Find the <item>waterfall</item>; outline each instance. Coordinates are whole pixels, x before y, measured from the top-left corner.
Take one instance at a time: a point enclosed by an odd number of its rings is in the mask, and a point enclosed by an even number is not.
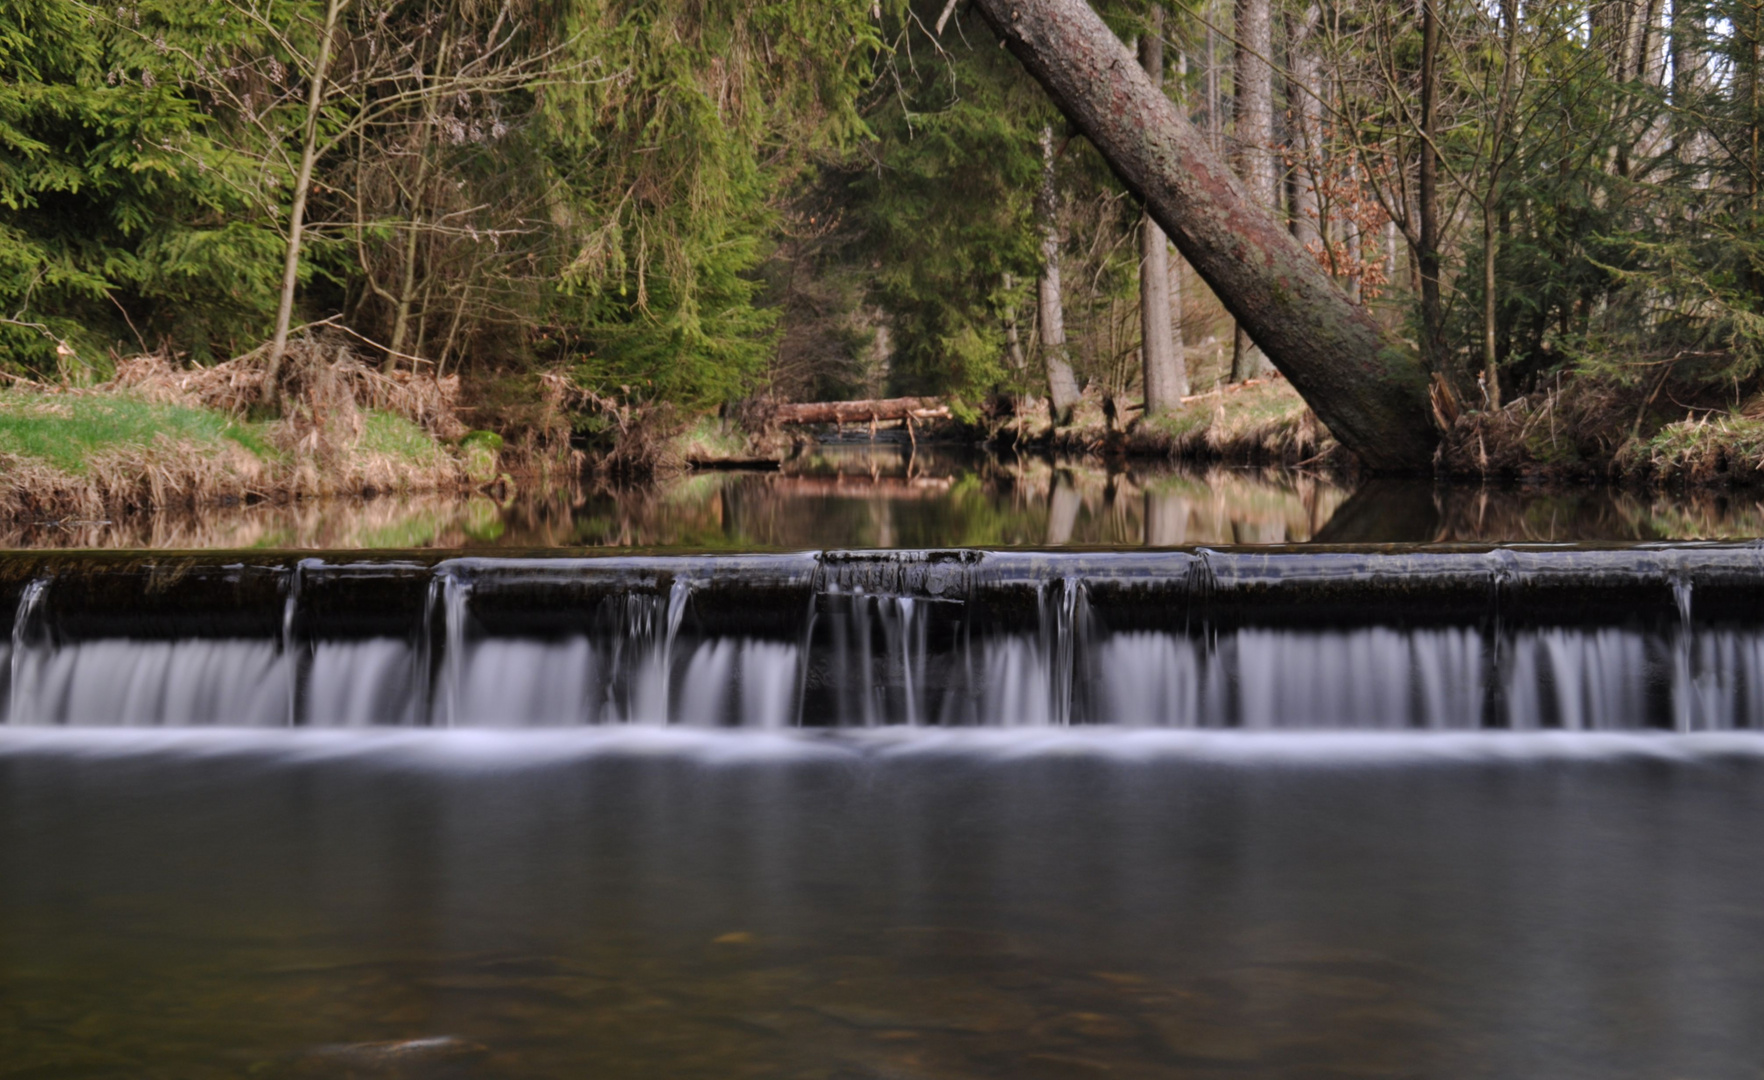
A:
[[[35,692],[37,669],[41,662],[41,651],[48,646],[44,617],[50,580],[37,577],[27,583],[19,599],[10,637],[8,696],[8,719],[17,722],[26,722],[44,712],[41,700]]]
[[[1723,730],[1764,726],[1764,580],[1752,545],[1708,545],[1664,561],[1652,549],[1341,554],[1207,551],[1125,554],[839,553],[799,556],[329,562],[313,558],[251,566],[217,560],[117,571],[62,561],[16,569],[0,674],[10,724],[540,727],[650,723],[741,728],[1100,724],[1189,728]]]

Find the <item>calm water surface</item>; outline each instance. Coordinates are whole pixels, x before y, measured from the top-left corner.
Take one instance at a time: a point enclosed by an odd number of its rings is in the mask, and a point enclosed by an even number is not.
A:
[[[61,1077],[1350,1077],[1755,1078],[1764,1056],[1764,863],[1754,856],[1764,805],[1764,756],[1750,743],[1497,736],[1355,738],[1086,736],[931,741],[767,736],[308,736],[142,739],[55,736],[0,744],[0,1076]]]
[[[1764,536],[1764,492],[1643,495],[1593,486],[1544,491],[1504,487],[1436,487],[1426,480],[1359,483],[1300,470],[1196,468],[1137,462],[1118,467],[1030,458],[1002,460],[949,448],[883,445],[823,446],[791,460],[777,473],[701,472],[622,491],[570,485],[518,492],[500,503],[487,497],[400,497],[209,509],[107,521],[15,521],[0,527],[0,543],[10,547],[213,548],[298,548],[671,547],[733,550],[1050,545],[1169,546],[1189,544],[1595,541],[1722,539]]]

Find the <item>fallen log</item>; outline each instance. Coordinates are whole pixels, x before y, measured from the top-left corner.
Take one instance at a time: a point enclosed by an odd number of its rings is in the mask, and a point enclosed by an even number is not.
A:
[[[1431,419],[1428,378],[1412,351],[1384,332],[1365,309],[1350,300],[1284,226],[1250,197],[1245,187],[1084,0],[975,0],[984,17],[1074,126],[1090,141],[1236,319],[1338,439],[1369,466],[1386,472],[1428,469],[1438,437]]]
[[[687,465],[695,470],[706,471],[757,471],[776,472],[780,470],[782,463],[780,459],[767,457],[725,457],[691,456],[687,458]]]
[[[951,415],[948,408],[940,399],[928,397],[903,397],[891,399],[870,399],[850,401],[782,404],[775,407],[771,419],[777,424],[872,423],[891,421],[916,421],[947,418]]]

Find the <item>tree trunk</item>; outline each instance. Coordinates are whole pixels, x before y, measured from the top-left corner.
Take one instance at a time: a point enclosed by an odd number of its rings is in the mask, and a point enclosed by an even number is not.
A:
[[[1008,300],[1002,314],[1006,334],[1007,356],[1013,374],[1020,379],[1023,375],[1027,365],[1021,341],[1014,293],[1015,287],[1014,275],[1005,272],[1002,283],[1005,293],[1013,298]]]
[[[290,330],[293,300],[297,282],[305,209],[311,186],[316,156],[319,117],[336,27],[342,10],[349,0],[328,0],[322,39],[309,90],[302,155],[293,196],[282,286],[274,332],[265,373],[266,393],[271,400],[279,402],[279,376]]]
[[[438,103],[434,94],[425,92],[420,129],[416,142],[416,175],[409,194],[410,214],[404,248],[401,284],[390,345],[382,364],[383,371],[389,374],[396,369],[398,358],[403,355],[418,286],[417,269],[419,243],[423,231],[421,217],[431,169],[431,140],[437,121]],[[437,57],[433,64],[433,75],[440,76],[448,61],[451,43],[449,33],[443,31]],[[419,91],[426,91],[424,74],[420,66],[414,72]],[[418,318],[426,317],[426,306]]]
[[[1498,410],[1502,405],[1502,392],[1498,369],[1498,318],[1497,267],[1499,240],[1497,233],[1497,205],[1501,196],[1501,174],[1507,159],[1505,146],[1511,134],[1518,61],[1519,19],[1519,0],[1500,0],[1501,25],[1504,36],[1498,98],[1489,148],[1486,187],[1482,200],[1484,309],[1483,313],[1482,374],[1487,407]]]
[[[1143,202],[1189,262],[1272,359],[1335,436],[1374,470],[1409,471],[1428,468],[1437,437],[1431,421],[1426,374],[1409,352],[1383,332],[1367,311],[1351,303],[1273,215],[1261,207],[1164,94],[1150,83],[1116,36],[1082,0],[975,0],[986,18],[1055,102],[1100,151],[1126,187]]]
[[[1749,18],[1736,19],[1737,36],[1741,39],[1741,67],[1748,107],[1746,129],[1748,164],[1748,206],[1753,221],[1757,220],[1761,190],[1760,177],[1764,164],[1764,140],[1761,136],[1761,108],[1764,104],[1764,55],[1764,1],[1750,0]],[[1746,273],[1753,291],[1758,291],[1760,275],[1754,266]]]
[[[391,341],[382,362],[382,371],[389,374],[396,369],[398,357],[403,353],[417,287],[417,267],[419,242],[421,235],[421,223],[418,219],[420,191],[428,183],[428,132],[426,127],[419,140],[416,181],[412,196],[411,219],[407,224],[406,242],[402,254],[402,272]]]
[[[1484,299],[1482,352],[1484,388],[1487,407],[1498,410],[1501,406],[1501,390],[1497,363],[1498,355],[1498,304],[1496,275],[1498,248],[1494,217],[1486,207],[1483,213],[1483,277]]]
[[[1188,396],[1191,392],[1183,324],[1183,265],[1180,255],[1176,255],[1168,276],[1168,289],[1171,317],[1172,344],[1176,377],[1175,390],[1178,399]],[[1178,53],[1178,72],[1181,86],[1186,88],[1189,71],[1187,53]],[[1187,115],[1187,109],[1185,104],[1182,111]],[[1147,219],[1155,222],[1148,213]]]
[[[1693,147],[1701,130],[1694,120],[1693,108],[1702,81],[1699,77],[1703,69],[1702,28],[1703,0],[1673,0],[1668,39],[1669,62],[1672,70],[1670,93],[1671,107],[1669,117],[1671,149],[1681,162],[1690,160],[1694,155]]]
[[[1044,263],[1038,289],[1041,346],[1046,363],[1051,417],[1055,425],[1069,424],[1080,395],[1068,354],[1063,322],[1063,304],[1059,262],[1060,250],[1055,179],[1055,154],[1051,127],[1045,125],[1040,136],[1044,163],[1042,187],[1038,200],[1038,211],[1043,227],[1042,252]]]
[[[1290,22],[1288,36],[1291,70],[1288,98],[1292,122],[1291,139],[1296,165],[1292,173],[1293,232],[1302,245],[1320,250],[1324,239],[1323,207],[1319,187],[1323,150],[1324,113],[1321,97],[1321,67],[1312,39],[1321,21],[1321,7],[1313,2],[1301,15],[1295,14]]]
[[[1206,58],[1205,80],[1207,132],[1209,145],[1215,154],[1222,153],[1223,125],[1223,106],[1218,64],[1218,33],[1210,19],[1205,34]]]
[[[1454,364],[1444,355],[1443,312],[1440,289],[1438,161],[1436,139],[1437,131],[1436,102],[1438,86],[1437,66],[1440,36],[1436,5],[1440,0],[1421,0],[1423,17],[1420,100],[1421,140],[1418,175],[1419,242],[1416,256],[1421,287],[1422,347],[1423,358],[1430,369],[1441,374],[1460,395],[1467,389]]]
[[[1160,415],[1178,408],[1187,388],[1172,328],[1167,237],[1147,213],[1141,223],[1140,295],[1141,303],[1143,382],[1146,416]],[[1151,8],[1150,25],[1140,44],[1140,61],[1152,84],[1161,89],[1163,84],[1163,39],[1164,11],[1160,4]]]
[[[1273,49],[1271,0],[1236,0],[1234,11],[1236,39],[1233,81],[1234,99],[1233,127],[1238,173],[1254,201],[1273,213],[1279,205],[1278,183],[1273,154]],[[1268,362],[1240,321],[1234,339],[1231,382],[1267,375]]]

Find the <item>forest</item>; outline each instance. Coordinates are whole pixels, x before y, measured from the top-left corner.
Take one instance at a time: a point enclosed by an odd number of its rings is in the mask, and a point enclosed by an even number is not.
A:
[[[1240,401],[1278,417],[1288,447],[1309,456],[1326,437],[1293,439],[1293,424],[1314,424],[1261,351],[1099,152],[1002,41],[983,4],[962,0],[403,0],[0,0],[0,367],[13,414],[29,394],[180,387],[190,403],[319,431],[332,384],[452,445],[606,460],[636,436],[763,416],[780,402],[936,397],[972,432],[1108,452],[1226,453],[1223,443],[1183,437]],[[1339,291],[1421,364],[1438,451],[1414,470],[1734,480],[1764,467],[1764,257],[1757,230],[1764,168],[1764,3],[1748,0],[1201,0],[1193,4],[1106,0],[1093,7],[1209,149]],[[0,450],[16,456],[39,427],[0,418]]]

